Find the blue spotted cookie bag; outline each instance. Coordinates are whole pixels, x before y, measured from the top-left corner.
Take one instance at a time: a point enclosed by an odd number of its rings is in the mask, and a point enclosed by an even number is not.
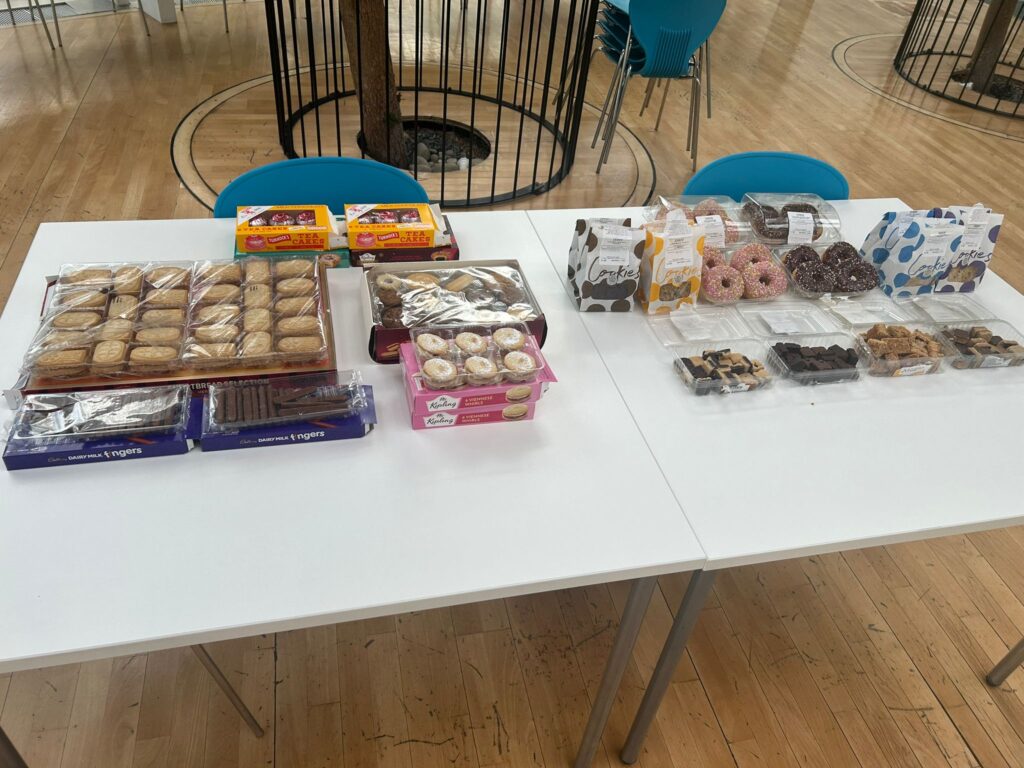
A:
[[[1004,216],[979,205],[971,207],[955,206],[925,210],[886,213],[865,239],[860,251],[862,258],[871,262],[878,271],[881,288],[886,294],[898,299],[935,292],[972,292],[987,272]]]

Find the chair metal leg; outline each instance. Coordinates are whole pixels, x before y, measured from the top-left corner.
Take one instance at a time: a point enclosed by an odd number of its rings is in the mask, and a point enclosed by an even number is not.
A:
[[[612,708],[621,680],[632,653],[648,605],[657,581],[657,577],[644,577],[633,582],[607,663],[575,761],[574,768],[590,768]]]
[[[112,10],[112,12],[116,14],[117,12],[117,7],[116,0],[111,0]]]
[[[11,21],[12,26],[16,26],[16,20],[11,4],[10,0],[6,0],[6,4],[7,8]]]
[[[52,50],[56,50],[46,21],[39,3],[39,0],[34,0],[36,8],[40,15],[40,19],[50,46]],[[33,0],[29,0],[29,7],[31,12]]]
[[[621,52],[617,63],[606,94],[602,109],[592,142],[591,148],[595,147],[600,134],[611,99],[621,73],[624,68],[624,63],[625,49]]]
[[[649,82],[645,93],[645,97],[640,111],[638,116],[642,117],[650,102],[655,86],[658,81],[654,78],[651,78]]]
[[[1024,639],[1017,643],[993,668],[986,677],[986,682],[991,686],[996,687],[1000,686],[1013,671],[1024,662]]]
[[[29,768],[5,733],[0,727],[0,768]]]
[[[192,650],[250,729],[258,737],[264,736],[264,731],[239,696],[202,644],[190,646]]]
[[[668,636],[621,753],[621,760],[630,765],[637,760],[645,737],[671,681],[672,676],[685,650],[687,642],[714,583],[715,575],[713,571],[698,570],[692,574],[688,587],[676,615]]]
[[[58,18],[55,6],[55,0],[50,0],[50,6],[52,18],[56,32],[57,41],[58,47],[63,47],[61,33],[60,31]]]
[[[179,0],[179,9],[183,14],[184,9],[184,5],[183,0]]]
[[[228,21],[227,4],[227,0],[222,0],[223,14],[224,18],[225,34],[229,33]]]
[[[140,14],[143,21],[145,32],[147,37],[150,37],[150,30],[148,26],[147,14],[145,12],[142,6],[142,0],[138,0],[138,9]]]
[[[654,130],[658,131],[668,94],[672,81],[670,80],[666,80],[662,100],[659,109]]]
[[[610,153],[610,149],[614,140],[614,132],[618,122],[624,100],[625,92],[632,72],[632,68],[628,67],[622,78],[613,113],[610,116],[607,125],[606,134],[602,150],[597,169],[597,173],[600,173],[602,166],[606,163]]]
[[[603,139],[606,143],[610,140],[617,125],[618,115],[621,108],[621,101],[619,100],[624,92],[625,84],[629,77],[631,72],[631,65],[629,65],[629,58],[631,53],[632,43],[631,31],[630,30],[623,52],[623,65],[625,74],[619,81],[617,86],[616,95],[613,99],[610,109],[609,118],[614,114],[615,120],[610,119],[605,124]]]
[[[692,106],[693,110],[693,126],[692,161],[692,170],[695,171],[697,166],[697,159],[699,136],[699,127],[701,116],[700,102],[702,90],[702,74],[703,54],[698,59],[698,65],[694,76],[695,94],[694,101]]]
[[[710,35],[704,45],[704,53],[702,57],[706,62],[706,71],[704,76],[704,80],[706,88],[707,110],[707,118],[711,120],[712,100],[711,71],[710,40]]]

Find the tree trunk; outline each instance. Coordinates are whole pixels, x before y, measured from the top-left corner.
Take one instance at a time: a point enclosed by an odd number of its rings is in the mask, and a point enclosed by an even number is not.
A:
[[[371,158],[403,168],[408,167],[400,105],[390,53],[386,12],[383,0],[341,0],[340,4],[350,65],[359,101],[365,150]]]
[[[1013,20],[1018,0],[992,0],[986,13],[972,56],[966,81],[972,83],[973,90],[980,93],[986,93],[1007,37],[1009,28]]]

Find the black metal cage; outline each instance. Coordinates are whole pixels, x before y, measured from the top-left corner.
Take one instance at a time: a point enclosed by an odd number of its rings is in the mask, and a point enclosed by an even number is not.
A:
[[[548,191],[565,178],[573,164],[582,112],[598,0],[331,0],[265,0],[280,146],[288,157],[323,156],[368,156],[402,165],[371,151],[364,132],[373,109],[361,95],[370,66],[391,66],[405,132],[407,167],[435,201],[450,207],[490,205]],[[371,29],[382,22],[386,25],[386,45],[373,45]]]
[[[981,110],[1018,117],[1024,96],[1024,73],[1020,70],[1024,57],[1024,35],[1020,35],[1024,13],[1024,2],[1020,0],[918,0],[895,57],[894,64],[897,73],[907,81],[940,97]]]

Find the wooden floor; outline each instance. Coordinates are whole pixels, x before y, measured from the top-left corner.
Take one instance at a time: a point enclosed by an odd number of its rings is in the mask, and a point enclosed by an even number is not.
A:
[[[0,722],[33,767],[202,766],[438,768],[566,766],[574,753],[627,590],[621,583],[217,644],[211,650],[268,730],[263,740],[251,737],[189,651],[180,650],[0,676]],[[1024,529],[1012,529],[735,569],[721,575],[640,761],[644,767],[820,766],[1024,766],[1024,671],[992,691],[981,676],[1024,632]],[[267,73],[261,5],[230,3],[231,35],[223,35],[219,5],[188,7],[178,27],[158,27],[147,40],[134,13],[65,20],[62,54],[51,56],[39,27],[0,29],[0,303],[4,302],[39,222],[57,220],[196,217],[208,214],[178,182],[168,156],[173,127],[195,104],[230,85]],[[1020,193],[1024,157],[1019,143],[911,110],[858,85],[831,63],[832,48],[849,36],[899,32],[911,5],[901,0],[748,1],[731,3],[713,41],[714,117],[702,126],[701,160],[752,148],[786,148],[826,157],[847,173],[855,196],[899,196],[915,206],[983,201],[1008,214],[995,268],[1024,289]],[[616,765],[617,751],[687,579],[662,579],[597,764]],[[683,149],[684,99],[673,96],[662,132],[636,117],[643,89],[635,84],[623,114],[655,158],[659,191],[677,192],[688,175]],[[587,205],[587,199],[556,190],[536,206]],[[589,98],[599,100],[609,69],[597,64]],[[60,568],[40,541],[40,567]]]

